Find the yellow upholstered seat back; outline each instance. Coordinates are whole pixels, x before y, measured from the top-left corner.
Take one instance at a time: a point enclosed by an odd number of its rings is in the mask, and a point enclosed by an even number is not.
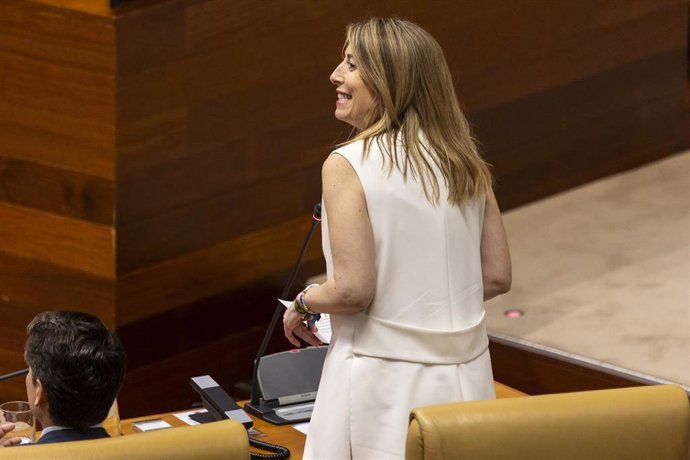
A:
[[[678,385],[653,386],[547,395],[484,401],[464,402],[418,408],[412,411],[407,439],[406,456],[407,460],[551,460],[580,460],[584,459],[621,460],[685,460],[689,458],[690,440],[690,404],[686,392]]]
[[[249,448],[247,432],[241,423],[233,420],[225,420],[201,425],[166,429],[145,433],[86,441],[67,442],[0,449],[0,460],[10,459],[23,460],[58,460],[62,459],[79,460],[105,460],[109,459],[132,460],[146,460],[155,459],[178,460],[200,459],[209,460],[249,460]]]

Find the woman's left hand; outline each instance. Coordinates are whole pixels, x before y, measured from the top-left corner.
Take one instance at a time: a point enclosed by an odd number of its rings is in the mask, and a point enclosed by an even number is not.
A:
[[[293,303],[285,312],[283,318],[284,332],[287,339],[295,346],[299,348],[301,344],[297,337],[301,338],[303,340],[308,344],[314,346],[319,346],[323,343],[313,334],[317,330],[315,326],[309,326],[305,325],[301,314],[296,311]]]

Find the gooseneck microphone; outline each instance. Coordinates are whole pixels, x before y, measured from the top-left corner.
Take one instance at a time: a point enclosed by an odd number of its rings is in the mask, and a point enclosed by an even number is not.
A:
[[[25,369],[14,371],[7,374],[1,375],[0,376],[0,382],[28,374],[29,370],[29,368],[25,368]]]
[[[260,397],[258,373],[259,365],[261,359],[264,355],[278,321],[286,308],[278,301],[271,321],[260,345],[254,364],[250,400],[245,406],[249,412],[262,418],[265,411],[261,409]],[[314,232],[321,219],[321,203],[319,202],[314,207],[311,225],[302,246],[295,264],[289,276],[286,284],[280,296],[281,299],[286,299],[290,291],[301,266],[303,260]]]

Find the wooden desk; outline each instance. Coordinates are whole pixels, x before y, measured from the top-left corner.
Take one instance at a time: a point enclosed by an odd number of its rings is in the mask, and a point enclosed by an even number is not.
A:
[[[290,460],[301,460],[303,456],[304,446],[306,437],[304,434],[288,425],[273,425],[250,415],[254,423],[254,429],[264,434],[256,439],[286,447],[291,451]],[[188,425],[170,413],[121,420],[121,431],[123,435],[136,434],[132,428],[132,424],[137,421],[149,419],[161,418],[174,427],[182,427]],[[526,395],[521,392],[495,381],[495,387],[497,398],[521,397]],[[244,405],[244,401],[239,404]],[[176,412],[186,412],[184,410]],[[257,451],[264,453],[264,451]]]
[[[497,399],[507,398],[528,396],[527,394],[508,386],[498,382],[494,382],[495,390]]]
[[[304,434],[288,425],[273,425],[250,415],[254,423],[254,429],[262,433],[262,435],[255,438],[258,440],[286,447],[291,451],[290,460],[301,460],[303,456],[304,446],[306,438]],[[137,421],[160,418],[164,420],[174,427],[182,427],[189,426],[176,417],[171,413],[152,415],[128,419],[121,421],[121,431],[123,435],[139,434],[132,429],[132,424]],[[193,409],[175,411],[174,413],[179,413],[186,412]],[[260,453],[270,453],[265,451],[257,450],[256,451]],[[251,451],[255,451],[253,447]]]

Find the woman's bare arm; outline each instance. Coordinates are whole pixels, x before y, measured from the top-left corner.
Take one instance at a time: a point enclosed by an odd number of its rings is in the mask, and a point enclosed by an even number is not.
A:
[[[498,205],[493,192],[489,192],[486,199],[481,245],[481,255],[484,296],[484,300],[488,300],[498,295],[509,292],[512,281],[512,271],[510,255],[506,235]]]
[[[323,197],[328,219],[328,228],[333,264],[333,276],[320,286],[310,289],[304,298],[310,310],[323,313],[353,314],[363,310],[371,303],[375,292],[376,276],[374,241],[364,192],[359,178],[348,161],[339,154],[332,154],[324,163],[322,171]],[[300,328],[301,316],[291,306],[284,315],[284,326],[286,337],[295,345],[300,346],[293,334],[298,335],[312,345],[315,340],[307,329]]]

